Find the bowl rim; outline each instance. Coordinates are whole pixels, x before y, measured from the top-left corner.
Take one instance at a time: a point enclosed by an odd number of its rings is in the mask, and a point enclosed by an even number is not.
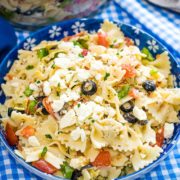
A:
[[[54,23],[38,30],[39,31],[34,32],[30,35],[25,38],[10,51],[4,58],[0,63],[0,69],[2,69],[5,62],[9,60],[9,58],[13,52],[17,51],[21,48],[19,48],[28,38],[32,38],[38,34],[45,31],[50,30],[48,29],[55,25],[61,26],[65,26],[69,24],[70,23],[78,21],[85,22],[94,21],[98,23],[102,23],[105,19],[101,18],[76,18],[74,19],[66,20]],[[23,167],[30,172],[42,178],[54,180],[65,180],[65,178],[52,175],[45,173],[37,169],[28,163],[23,159],[17,155],[16,155],[14,151],[8,144],[3,137],[1,129],[0,135],[0,139],[3,144],[14,159]],[[159,165],[160,162],[166,158],[173,149],[177,143],[177,142],[180,138],[180,133],[177,133],[172,139],[176,142],[172,144],[172,146],[168,149],[167,153],[163,153],[161,157],[159,157],[151,163],[139,170],[125,176],[119,177],[115,179],[117,180],[127,180],[132,178],[135,179],[147,173],[154,168]],[[150,34],[139,28],[130,24],[124,23],[120,21],[109,20],[112,22],[118,25],[119,29],[119,25],[123,25],[140,30],[140,32],[153,39],[165,50],[163,51],[167,51],[170,57],[175,63],[177,66],[177,60],[176,62],[175,58],[163,44],[158,40]]]

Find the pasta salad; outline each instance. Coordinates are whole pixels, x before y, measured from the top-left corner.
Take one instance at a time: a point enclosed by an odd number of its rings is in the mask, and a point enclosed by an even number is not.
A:
[[[94,179],[99,180],[108,179],[110,180],[140,170],[157,159],[162,151],[163,141],[172,137],[174,129],[174,123],[179,123],[178,114],[180,107],[180,90],[173,87],[172,78],[170,72],[170,63],[167,51],[154,57],[145,46],[141,51],[130,38],[124,36],[118,27],[109,21],[105,21],[101,26],[97,33],[90,34],[87,32],[81,32],[72,36],[66,37],[58,41],[43,41],[31,50],[19,50],[18,60],[15,61],[9,72],[5,77],[6,82],[2,84],[2,88],[6,96],[6,100],[4,104],[0,106],[1,119],[5,132],[7,141],[11,146],[15,146],[15,153],[36,168],[46,173],[75,180],[86,180]]]

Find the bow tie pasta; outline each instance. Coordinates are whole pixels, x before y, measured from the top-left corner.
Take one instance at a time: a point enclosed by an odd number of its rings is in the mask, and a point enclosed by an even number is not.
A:
[[[15,153],[36,168],[46,173],[60,176],[71,179],[80,179],[84,180],[97,179],[113,179],[139,170],[157,159],[162,151],[163,143],[164,139],[170,138],[173,134],[174,128],[174,123],[179,123],[178,114],[180,103],[180,90],[170,85],[170,64],[168,54],[164,52],[155,58],[145,46],[142,50],[135,46],[132,40],[125,36],[115,24],[105,21],[97,33],[91,34],[84,32],[71,36],[66,37],[59,41],[44,41],[29,51],[20,50],[18,58],[14,63],[9,72],[5,77],[6,82],[2,84],[2,88],[7,98],[5,102],[0,109],[2,123],[6,132],[6,137],[9,144],[16,147]]]

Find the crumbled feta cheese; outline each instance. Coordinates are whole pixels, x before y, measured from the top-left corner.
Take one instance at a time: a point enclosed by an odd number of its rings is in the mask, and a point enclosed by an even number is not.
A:
[[[78,69],[77,72],[77,76],[78,80],[82,81],[80,82],[87,80],[90,76],[90,75],[89,71],[82,69]]]
[[[94,101],[98,103],[102,103],[103,102],[103,98],[99,96],[96,96],[94,100]]]
[[[51,92],[51,90],[50,85],[48,81],[45,81],[43,85],[43,91],[46,96],[49,96]]]
[[[84,130],[79,128],[78,126],[76,129],[72,131],[70,135],[71,135],[71,138],[75,141],[77,141],[80,137],[81,139],[81,141],[84,142],[86,138],[86,135]]]
[[[64,101],[60,100],[53,100],[52,104],[51,105],[52,108],[54,112],[58,112],[59,111],[63,108],[64,104]]]
[[[78,119],[79,122],[81,122],[88,118],[92,113],[93,111],[93,104],[89,102],[86,104],[82,104],[82,102],[79,108],[78,108],[76,105],[74,109],[75,109]]]
[[[77,92],[71,91],[70,90],[65,93],[67,93],[68,101],[74,100],[75,101],[79,99],[80,97],[80,96]]]
[[[106,109],[108,113],[109,116],[112,117],[116,114],[116,111],[111,107],[107,107]]]
[[[61,157],[58,157],[51,153],[52,152],[47,152],[44,158],[46,161],[58,169],[60,169],[60,165],[63,164],[64,158],[62,154]]]
[[[75,113],[73,109],[72,109],[66,113],[60,120],[59,125],[60,123],[60,127],[61,129],[74,125],[76,122],[76,118],[77,120]]]
[[[57,58],[55,58],[54,61],[55,65],[62,68],[68,68],[72,66],[72,60],[66,57],[60,57],[62,58],[59,57]]]
[[[100,70],[104,68],[104,66],[102,62],[103,61],[99,61],[95,60],[97,61],[92,61],[91,65],[91,69],[94,70]]]
[[[35,137],[37,136],[31,136],[28,138],[28,143],[32,146],[36,146],[34,147],[39,146],[40,146],[40,144],[37,138]]]
[[[147,118],[146,112],[145,111],[141,109],[136,106],[133,108],[133,113],[135,117],[139,120],[146,120]]]
[[[29,87],[30,89],[36,91],[38,91],[38,86],[36,84],[32,83],[29,85]]]
[[[174,130],[174,124],[170,123],[165,123],[164,128],[164,137],[167,139],[171,138],[173,134]]]
[[[95,79],[97,80],[101,80],[102,76],[101,74],[96,74]]]

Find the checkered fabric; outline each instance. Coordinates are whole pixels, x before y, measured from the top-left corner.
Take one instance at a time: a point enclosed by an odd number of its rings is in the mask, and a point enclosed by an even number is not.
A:
[[[180,63],[180,56],[178,52],[180,48],[180,15],[172,12],[167,11],[149,4],[145,1],[139,0],[111,0],[105,7],[101,9],[95,17],[99,17],[105,19],[114,20],[118,20],[135,26],[140,28],[153,35],[153,36],[164,44]],[[180,142],[179,140],[174,149],[165,160],[161,162],[158,166],[149,173],[138,179],[141,180],[175,180],[180,179]],[[0,180],[35,180],[40,179],[26,170],[11,157],[6,150],[4,146],[0,142]],[[27,37],[29,33],[25,32],[16,32],[18,39],[19,43],[23,38]]]

